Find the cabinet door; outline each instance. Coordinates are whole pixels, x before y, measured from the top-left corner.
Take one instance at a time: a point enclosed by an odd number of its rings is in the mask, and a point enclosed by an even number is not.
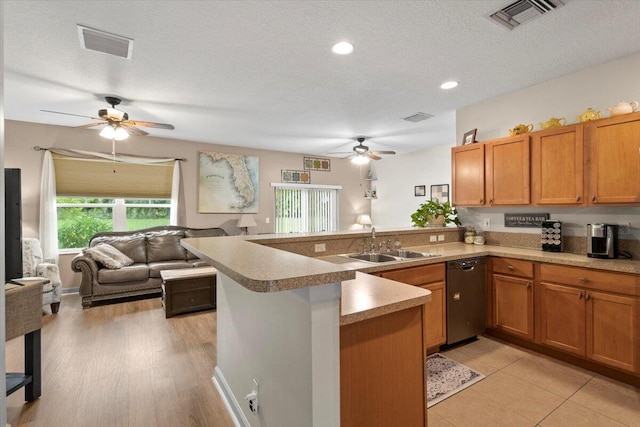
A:
[[[452,148],[452,204],[458,206],[481,206],[485,204],[485,144],[477,143],[469,145],[456,147]]]
[[[581,289],[546,283],[541,283],[539,299],[540,303],[540,339],[543,344],[583,356],[585,355],[585,291]]]
[[[589,157],[588,164],[589,169],[588,196],[588,202],[595,205],[600,204],[640,203],[640,113],[636,113],[595,121],[586,127]]]
[[[532,174],[531,182],[532,190],[532,203],[540,205],[580,205],[584,203],[583,186],[584,176],[583,161],[583,124],[577,124],[533,133],[531,150]]]
[[[640,339],[640,331],[638,315],[638,298],[613,295],[599,292],[588,291],[586,295],[586,331],[587,335],[586,356],[596,361],[632,372],[640,372],[638,364]]]
[[[446,343],[446,286],[444,282],[437,283],[421,286],[421,288],[426,289],[432,292],[431,298],[431,302],[425,304],[425,321],[424,323],[425,347],[430,348]]]
[[[504,205],[528,205],[530,201],[530,152],[529,133],[512,137],[499,139],[485,144],[485,191],[489,206]]]
[[[533,321],[533,307],[532,284],[532,280],[494,274],[492,294],[493,302],[493,318],[492,325],[494,328],[532,341],[534,336]]]

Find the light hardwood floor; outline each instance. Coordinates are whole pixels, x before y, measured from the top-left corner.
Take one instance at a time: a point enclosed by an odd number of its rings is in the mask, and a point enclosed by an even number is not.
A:
[[[59,314],[43,316],[42,349],[42,396],[33,403],[25,403],[22,389],[7,398],[8,422],[13,426],[83,427],[88,426],[141,426],[196,426],[233,427],[233,423],[211,379],[216,363],[216,311],[196,313],[165,319],[159,298],[148,299],[93,307],[83,311],[78,295],[64,295]],[[6,343],[7,371],[23,371],[23,339],[19,338]]]
[[[19,390],[7,398],[8,421],[12,426],[83,427],[93,426],[124,427],[145,426],[197,427],[201,426],[234,427],[232,422],[211,379],[216,362],[216,313],[212,311],[183,315],[166,320],[158,298],[105,305],[83,310],[78,295],[65,295],[58,315],[44,315],[42,336],[43,370],[42,397],[32,404],[25,403],[23,390]],[[570,365],[487,338],[482,338],[474,343],[445,352],[446,356],[486,374],[485,379],[429,409],[429,427],[522,426],[595,426],[640,427],[640,390]],[[7,371],[22,371],[23,340],[19,338],[6,343]]]

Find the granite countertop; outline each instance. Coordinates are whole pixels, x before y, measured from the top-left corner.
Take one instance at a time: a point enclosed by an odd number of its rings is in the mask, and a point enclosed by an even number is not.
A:
[[[316,258],[362,272],[369,273],[414,266],[443,262],[477,256],[492,256],[509,257],[518,259],[564,265],[635,274],[640,274],[640,261],[623,259],[600,259],[590,258],[584,255],[565,253],[544,252],[540,250],[487,245],[472,245],[459,242],[436,245],[430,245],[404,248],[415,251],[441,255],[436,257],[411,259],[402,261],[376,264],[352,259],[338,255],[333,255]]]
[[[431,301],[431,291],[422,288],[363,273],[357,273],[356,278],[342,283],[342,293],[340,326],[345,325],[395,312],[420,305]]]
[[[316,259],[256,244],[234,236],[223,236],[211,238],[185,238],[181,240],[181,244],[199,257],[208,261],[221,272],[251,291],[258,292],[275,292],[294,289],[323,284],[340,282],[355,278],[355,271],[333,263],[329,263]]]

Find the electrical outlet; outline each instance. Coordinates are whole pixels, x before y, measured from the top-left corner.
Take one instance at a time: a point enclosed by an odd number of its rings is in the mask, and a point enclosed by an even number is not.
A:
[[[489,218],[485,218],[484,220],[483,218],[483,228],[490,228],[491,224],[491,222]]]
[[[258,393],[259,387],[257,381],[253,378],[253,390],[243,398],[248,401],[250,410],[253,414],[257,414],[259,410],[259,397]]]
[[[436,242],[437,240],[437,236],[435,235],[431,235],[430,238],[430,242]]]
[[[626,223],[624,224],[620,224],[618,225],[619,229],[619,234],[622,235],[629,235],[630,233],[631,224],[630,223]]]
[[[445,240],[445,236],[441,234],[442,235],[438,235],[437,238],[437,239],[440,243],[440,241],[444,241]]]
[[[271,223],[270,222],[270,218],[268,217],[266,217],[265,222],[267,224]]]
[[[322,252],[326,251],[326,244],[324,243],[320,244],[315,244],[315,252]]]

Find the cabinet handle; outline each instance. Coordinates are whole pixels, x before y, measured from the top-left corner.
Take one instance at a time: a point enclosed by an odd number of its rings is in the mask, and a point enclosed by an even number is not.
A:
[[[592,198],[592,202],[595,202],[596,200],[596,195],[593,195]]]
[[[512,271],[516,270],[515,269],[515,267],[511,265],[508,265],[507,268]]]
[[[585,300],[588,301],[591,299],[590,294],[588,293],[586,293]]]
[[[583,293],[584,292],[580,291],[578,297],[579,295],[579,299],[582,299],[583,295]]]
[[[484,199],[480,199],[479,203],[482,204],[484,204]]]
[[[530,281],[528,283],[527,281],[526,288],[529,289],[533,286],[532,285]]]
[[[576,197],[576,202],[580,202],[581,198],[581,196],[579,195],[577,196]]]
[[[493,199],[489,199],[489,203],[492,204],[493,204]]]
[[[589,281],[589,279],[585,277],[582,277],[579,279],[580,281],[585,283]]]

